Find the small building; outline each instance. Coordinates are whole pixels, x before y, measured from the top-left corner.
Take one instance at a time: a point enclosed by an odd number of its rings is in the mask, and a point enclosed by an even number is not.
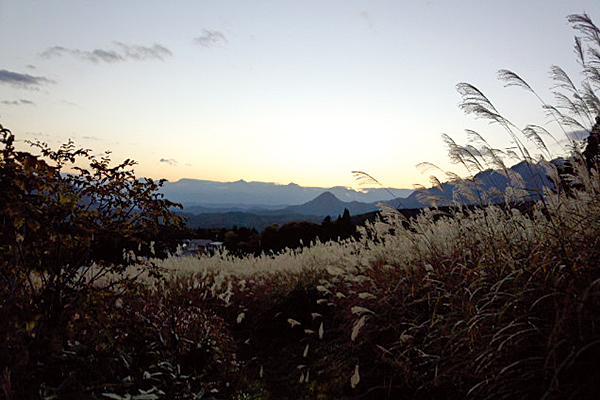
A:
[[[223,246],[223,242],[215,241],[208,239],[186,239],[182,245],[182,255],[199,254],[213,251]]]

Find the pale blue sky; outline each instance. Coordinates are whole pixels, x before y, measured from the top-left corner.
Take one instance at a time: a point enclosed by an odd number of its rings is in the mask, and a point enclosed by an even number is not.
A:
[[[350,171],[363,169],[390,187],[410,187],[415,183],[425,184],[429,180],[414,167],[419,162],[428,161],[461,171],[449,165],[440,135],[445,132],[460,142],[466,141],[465,128],[476,129],[497,146],[509,146],[507,138],[496,129],[461,113],[455,85],[466,80],[484,91],[502,112],[520,126],[546,122],[535,99],[516,88],[504,88],[495,75],[503,67],[517,72],[550,102],[548,70],[553,63],[562,66],[577,79],[578,70],[573,58],[573,31],[565,20],[568,14],[587,12],[597,24],[600,20],[599,0],[528,1],[396,1],[312,0],[294,1],[205,0],[171,1],[0,0],[0,123],[14,131],[18,139],[41,139],[56,147],[71,137],[80,146],[113,151],[113,159],[135,158],[138,175],[169,179],[190,178],[231,181],[240,179],[299,184],[307,186],[358,186]]]

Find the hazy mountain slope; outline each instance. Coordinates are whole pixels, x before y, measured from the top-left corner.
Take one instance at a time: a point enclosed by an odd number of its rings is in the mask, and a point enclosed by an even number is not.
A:
[[[234,211],[226,212],[194,213],[190,213],[189,210],[202,210],[204,207],[190,207],[185,214],[189,226],[193,228],[230,228],[234,226],[261,229],[271,224],[276,223],[282,224],[286,222],[298,221],[321,222],[325,216],[330,216],[334,219],[343,214],[344,209],[348,209],[351,215],[357,215],[375,211],[379,208],[373,203],[343,202],[330,192],[325,192],[310,201],[300,205],[292,206],[277,210],[264,210],[259,213]]]
[[[228,212],[226,213],[210,213],[191,215],[193,214],[182,214],[186,219],[186,224],[193,229],[200,228],[223,228],[230,229],[235,226],[240,227],[254,228],[260,231],[266,227],[275,223],[281,225],[287,222],[294,222],[303,221],[321,223],[324,217],[318,216],[291,214],[260,215],[242,212]]]
[[[210,208],[206,212],[212,212],[211,208],[226,208],[236,207],[241,210],[248,210],[252,208],[261,207],[268,209],[277,208],[284,208],[291,205],[297,205],[305,203],[325,192],[330,192],[342,201],[347,202],[357,201],[366,203],[370,203],[385,200],[390,200],[390,195],[385,189],[379,188],[366,189],[359,191],[340,186],[329,188],[303,187],[292,183],[284,185],[262,182],[246,182],[242,180],[234,182],[221,182],[204,180],[182,179],[176,182],[165,182],[161,192],[170,200],[188,206],[199,205]],[[412,189],[390,189],[394,194],[405,197],[412,193]]]
[[[308,215],[317,215],[326,216],[328,215],[334,218],[343,213],[347,208],[351,215],[361,214],[377,210],[376,205],[354,201],[352,202],[345,202],[340,200],[332,192],[325,192],[314,199],[301,205],[287,207],[280,212]]]

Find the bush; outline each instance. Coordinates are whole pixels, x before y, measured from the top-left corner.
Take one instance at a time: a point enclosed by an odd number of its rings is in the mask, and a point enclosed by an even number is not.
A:
[[[1,314],[7,317],[2,327],[1,368],[12,373],[13,379],[21,375],[27,376],[32,367],[53,355],[61,348],[63,331],[75,305],[85,300],[90,290],[104,277],[111,275],[124,282],[125,276],[121,275],[127,265],[137,259],[129,255],[125,257],[127,251],[142,250],[148,253],[165,248],[169,242],[160,240],[162,231],[177,229],[182,221],[170,211],[176,204],[164,199],[158,190],[163,183],[147,179],[137,179],[133,172],[134,161],[128,160],[111,167],[109,154],[97,159],[88,149],[76,149],[71,141],[54,151],[41,142],[29,143],[41,152],[40,156],[14,149],[14,134],[0,125],[0,141],[3,146],[0,155],[0,275]],[[143,268],[156,275],[159,271],[148,263]],[[70,166],[74,173],[64,172]]]

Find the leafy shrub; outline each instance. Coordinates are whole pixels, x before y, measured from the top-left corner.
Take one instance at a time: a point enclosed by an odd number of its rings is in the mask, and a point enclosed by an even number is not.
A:
[[[3,146],[0,156],[0,263],[0,309],[7,321],[2,327],[1,368],[14,379],[27,375],[34,366],[55,355],[61,347],[65,326],[75,305],[83,301],[100,278],[108,274],[118,277],[135,258],[124,257],[124,251],[141,249],[149,252],[165,248],[170,243],[158,239],[164,231],[176,229],[182,221],[170,211],[175,204],[162,198],[158,191],[162,183],[147,179],[137,179],[131,168],[136,162],[129,160],[111,167],[109,154],[97,159],[88,149],[76,149],[71,141],[54,151],[41,142],[29,143],[41,152],[40,156],[14,149],[14,134],[0,125],[0,141]],[[150,263],[144,267],[154,273],[159,273]],[[66,167],[71,167],[74,173],[65,173]],[[81,162],[90,164],[86,169]]]

